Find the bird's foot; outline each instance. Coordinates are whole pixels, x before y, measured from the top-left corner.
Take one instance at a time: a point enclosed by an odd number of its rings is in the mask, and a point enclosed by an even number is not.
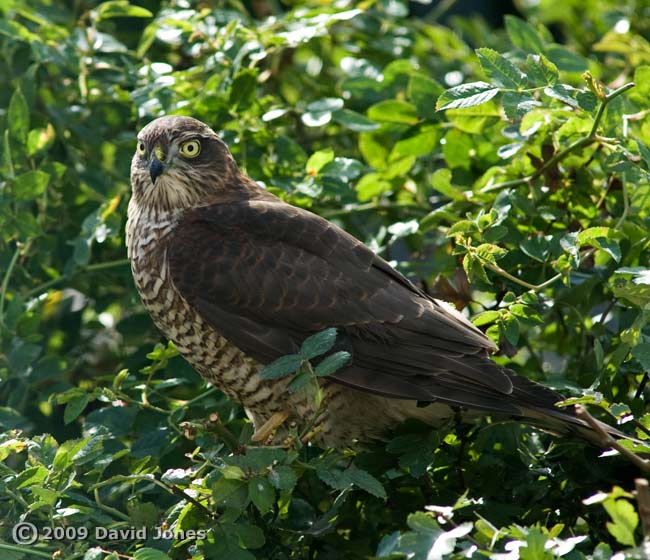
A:
[[[255,430],[255,431],[251,438],[255,442],[265,442],[286,420],[289,416],[289,412],[285,411],[278,412],[275,412],[260,428]]]

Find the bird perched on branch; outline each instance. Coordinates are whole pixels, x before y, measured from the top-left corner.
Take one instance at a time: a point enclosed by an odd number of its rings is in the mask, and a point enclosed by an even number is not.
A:
[[[225,144],[207,125],[189,117],[171,116],[154,120],[140,132],[131,168],[132,196],[128,210],[127,244],[134,280],[144,304],[156,324],[200,374],[234,400],[242,404],[255,427],[257,440],[264,440],[278,428],[280,436],[288,423],[302,423],[316,414],[314,400],[304,391],[287,391],[288,379],[263,380],[259,373],[264,365],[298,350],[306,337],[332,326],[338,330],[337,349],[345,349],[352,355],[347,365],[320,381],[326,399],[315,430],[317,443],[327,446],[345,446],[380,438],[405,419],[414,418],[440,427],[460,410],[520,419],[559,433],[575,433],[597,440],[582,421],[554,405],[562,396],[494,363],[488,356],[497,346],[456,310],[426,294],[350,234],[317,215],[282,202],[241,172]]]

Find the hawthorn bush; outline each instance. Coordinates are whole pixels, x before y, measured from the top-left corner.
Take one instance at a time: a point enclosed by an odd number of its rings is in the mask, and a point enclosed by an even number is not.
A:
[[[477,17],[442,17],[446,2],[422,18],[411,16],[404,0],[278,2],[128,1],[8,0],[0,4],[0,542],[3,559],[61,558],[110,559],[397,559],[484,558],[542,560],[641,556],[642,535],[633,482],[647,468],[637,453],[650,448],[626,442],[629,457],[609,454],[575,439],[556,438],[520,424],[485,420],[436,432],[416,423],[398,426],[389,440],[365,450],[323,450],[299,442],[281,449],[252,445],[252,428],[240,407],[206,384],[161,337],[140,305],[125,257],[124,227],[136,130],[163,113],[192,115],[218,130],[244,170],[278,196],[339,223],[433,295],[451,301],[502,347],[496,360],[565,394],[569,404],[589,405],[592,413],[645,441],[649,439],[647,372],[650,368],[650,9],[643,2],[580,0],[525,2],[496,29]],[[30,522],[42,532],[33,545],[11,534],[18,522]],[[149,527],[144,538],[116,532]],[[95,532],[96,526],[114,530],[108,537]],[[158,539],[153,527],[172,530]]]

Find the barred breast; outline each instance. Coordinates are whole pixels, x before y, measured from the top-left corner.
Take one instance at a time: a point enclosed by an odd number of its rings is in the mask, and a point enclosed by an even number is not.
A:
[[[291,413],[288,421],[307,422],[315,412],[313,401],[302,391],[291,393],[286,388],[289,379],[269,381],[260,378],[261,365],[231,344],[200,316],[176,290],[170,277],[166,251],[167,238],[172,232],[180,215],[169,212],[158,212],[154,215],[143,211],[131,200],[127,225],[127,248],[135,284],[144,305],[159,330],[174,343],[181,354],[204,378],[234,400],[242,404],[257,430],[276,412],[285,411]],[[321,445],[338,447],[352,444],[357,440],[365,441],[382,437],[395,422],[400,422],[407,418],[419,417],[427,423],[435,405],[419,410],[413,402],[389,399],[359,391],[344,386],[323,381],[326,403],[325,411],[321,416],[315,441]],[[275,440],[281,440],[287,429],[281,429]]]
[[[259,377],[260,366],[224,338],[208,324],[202,318],[175,289],[170,277],[165,247],[167,237],[173,230],[177,217],[168,213],[159,213],[154,217],[143,214],[131,204],[127,228],[127,245],[134,280],[143,303],[159,330],[174,343],[179,351],[201,375],[229,396],[247,406],[272,406],[272,388]]]

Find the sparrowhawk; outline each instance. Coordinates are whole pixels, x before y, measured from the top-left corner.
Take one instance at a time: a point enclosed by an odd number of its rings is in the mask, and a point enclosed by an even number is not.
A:
[[[315,413],[313,399],[303,391],[287,391],[288,379],[263,380],[259,374],[263,366],[282,356],[296,352],[306,337],[332,326],[338,330],[337,345],[352,354],[348,363],[329,377],[319,378],[325,395],[323,414],[319,417],[316,441],[323,446],[345,446],[381,438],[397,424],[411,417],[438,427],[460,412],[518,418],[560,433],[589,432],[575,416],[554,406],[562,396],[493,362],[488,356],[497,346],[451,306],[428,295],[353,236],[318,215],[285,203],[241,172],[224,142],[206,124],[188,117],[172,116],[155,119],[140,132],[131,168],[132,196],[128,209],[127,244],[134,280],[144,304],[156,324],[200,374],[234,400],[242,404],[257,430],[258,439],[264,439],[283,422],[304,422]]]

